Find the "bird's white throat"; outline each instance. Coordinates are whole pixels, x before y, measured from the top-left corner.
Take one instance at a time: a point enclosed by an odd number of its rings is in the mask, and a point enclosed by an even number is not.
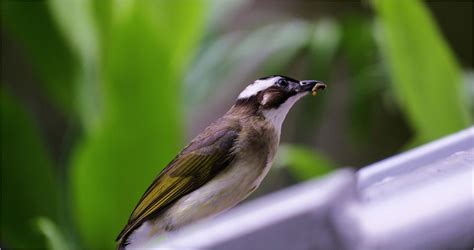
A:
[[[289,98],[282,104],[277,108],[275,109],[263,110],[263,114],[265,117],[275,128],[277,130],[278,136],[280,136],[281,128],[283,122],[286,116],[293,105],[302,97],[308,93],[300,93],[298,94],[293,96]]]

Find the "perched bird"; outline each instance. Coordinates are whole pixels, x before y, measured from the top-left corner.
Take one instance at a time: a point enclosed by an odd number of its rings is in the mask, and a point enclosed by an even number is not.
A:
[[[302,97],[311,92],[315,94],[326,87],[323,82],[312,80],[299,81],[288,77],[276,75],[261,78],[247,86],[239,95],[235,103],[225,115],[214,122],[195,138],[179,153],[157,177],[146,191],[133,211],[126,225],[117,238],[119,242],[119,249],[134,248],[166,232],[178,229],[197,220],[217,214],[235,206],[255,190],[268,172],[273,160],[279,144],[282,123],[291,107]]]

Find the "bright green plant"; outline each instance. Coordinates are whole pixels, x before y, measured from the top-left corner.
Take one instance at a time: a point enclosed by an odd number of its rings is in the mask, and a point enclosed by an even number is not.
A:
[[[48,156],[40,134],[32,119],[22,106],[2,90],[0,101],[1,115],[1,173],[1,218],[1,241],[19,248],[34,248],[44,241],[40,233],[35,226],[36,217],[45,216],[57,220],[58,208],[57,200],[59,187],[54,170],[52,161]]]
[[[452,53],[441,35],[430,14],[421,1],[374,0],[373,5],[378,17],[378,43],[390,71],[392,87],[402,108],[416,133],[415,143],[423,143],[457,131],[469,125],[470,121],[468,109],[462,94],[463,82],[461,70]]]
[[[68,158],[67,176],[61,187],[55,184],[55,178],[47,174],[54,170],[48,160],[41,160],[49,154],[38,149],[35,145],[24,147],[32,158],[30,163],[20,156],[22,143],[41,141],[34,133],[24,133],[33,122],[23,122],[27,118],[19,117],[24,125],[16,124],[21,110],[12,111],[9,99],[2,97],[2,128],[11,128],[2,132],[2,145],[11,145],[14,141],[18,147],[2,148],[2,179],[5,173],[16,179],[31,166],[38,178],[21,180],[23,189],[13,188],[10,181],[2,182],[2,193],[7,193],[6,197],[17,198],[20,203],[13,207],[13,202],[7,203],[2,211],[2,242],[12,246],[45,246],[38,229],[47,237],[50,247],[57,248],[70,239],[64,240],[59,231],[74,232],[69,223],[71,219],[57,219],[54,215],[58,214],[54,193],[60,190],[64,193],[61,209],[72,208],[73,220],[78,227],[79,237],[82,241],[82,247],[111,249],[115,244],[114,240],[146,186],[176,152],[182,144],[181,83],[183,73],[200,36],[204,18],[204,4],[200,1],[130,1],[117,4],[111,1],[55,1],[36,3],[8,2],[2,9],[2,15],[10,32],[15,35],[28,51],[39,77],[48,94],[57,106],[68,115],[71,122],[79,122],[82,133]],[[36,194],[25,187],[38,186]],[[34,218],[42,216],[35,224]],[[38,205],[35,200],[44,201]],[[14,224],[15,219],[22,223]],[[11,135],[3,140],[5,134]],[[7,121],[13,125],[3,124]]]

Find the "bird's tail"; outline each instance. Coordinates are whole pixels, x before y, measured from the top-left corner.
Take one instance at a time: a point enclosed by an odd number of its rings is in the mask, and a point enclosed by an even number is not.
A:
[[[122,238],[118,240],[117,249],[118,250],[126,250],[128,245],[128,239],[127,239]]]
[[[126,248],[128,244],[127,239],[121,238],[118,241],[117,250],[126,250]]]

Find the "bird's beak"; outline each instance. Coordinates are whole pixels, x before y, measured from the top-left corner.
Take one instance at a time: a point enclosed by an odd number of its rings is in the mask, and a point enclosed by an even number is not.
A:
[[[320,91],[324,90],[326,88],[326,84],[323,83],[323,82],[316,80],[303,80],[299,82],[299,84],[297,92],[301,93],[304,92],[312,92],[313,94],[314,95]]]

